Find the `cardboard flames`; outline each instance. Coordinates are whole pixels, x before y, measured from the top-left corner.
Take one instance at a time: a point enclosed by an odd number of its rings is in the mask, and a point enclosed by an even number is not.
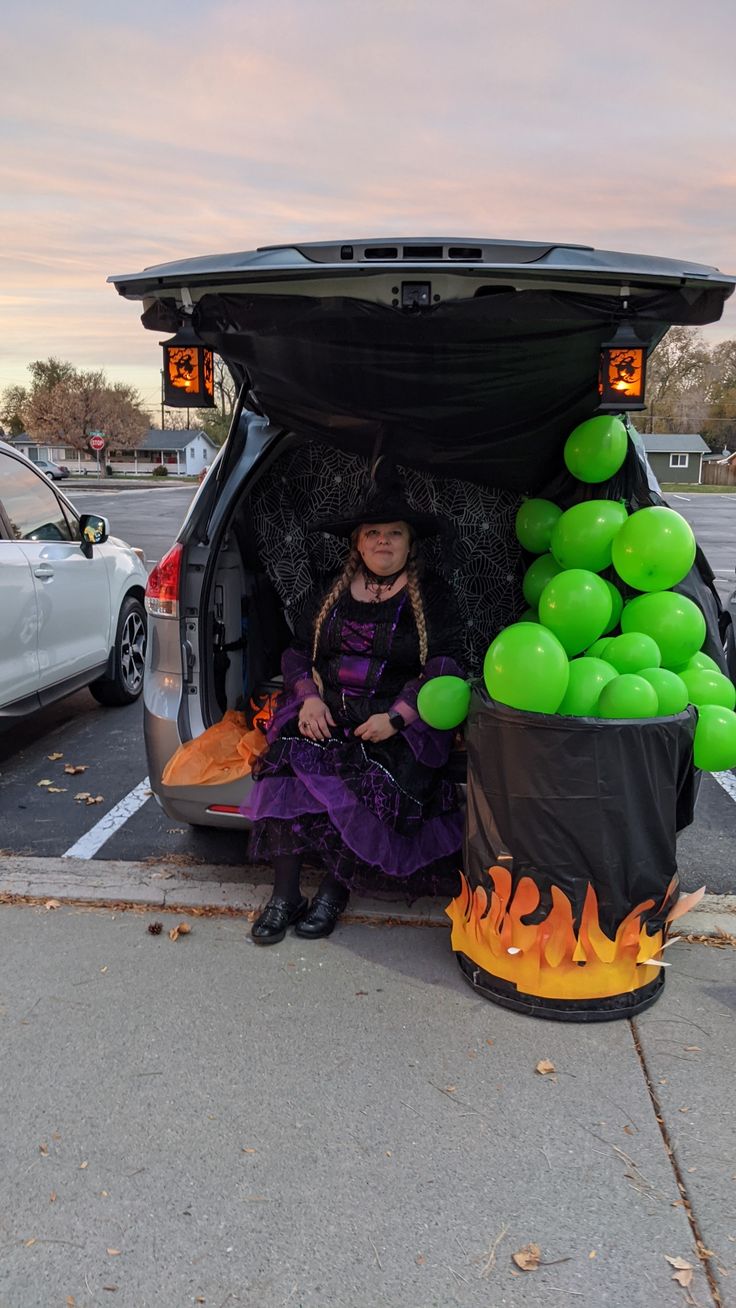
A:
[[[452,921],[452,947],[489,974],[515,986],[521,994],[561,1000],[591,1000],[633,992],[650,984],[664,963],[661,957],[670,924],[701,900],[705,888],[679,898],[670,909],[666,909],[677,889],[677,879],[671,881],[659,906],[653,898],[636,905],[620,923],[613,939],[600,928],[597,895],[589,883],[580,920],[576,926],[572,902],[558,886],[551,885],[552,906],[546,917],[535,923],[524,921],[540,907],[540,889],[530,877],[521,877],[514,890],[510,869],[496,864],[489,869],[490,893],[482,886],[472,887],[464,875],[462,891],[445,910]],[[650,917],[664,923],[662,928],[649,933],[644,920]]]

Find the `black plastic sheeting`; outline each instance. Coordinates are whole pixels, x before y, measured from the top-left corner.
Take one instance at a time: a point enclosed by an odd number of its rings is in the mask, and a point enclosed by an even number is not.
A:
[[[531,877],[541,894],[540,906],[523,920],[529,924],[544,921],[552,907],[551,886],[557,886],[570,901],[577,928],[589,884],[596,890],[600,926],[611,939],[630,910],[650,898],[656,906],[642,917],[648,931],[658,930],[677,897],[676,832],[692,823],[696,785],[692,759],[696,714],[692,707],[678,716],[640,721],[608,721],[521,712],[489,700],[485,693],[475,691],[466,733],[468,757],[467,806],[464,869],[470,885],[491,888],[488,870],[498,864],[510,870],[514,889],[522,877]],[[612,999],[550,1003],[521,995],[508,1006],[531,1009],[541,1015],[598,1018],[630,1015],[642,997],[626,995]],[[475,976],[477,988],[501,1002],[512,999],[508,986],[483,973]]]
[[[612,335],[623,312],[620,297],[493,287],[471,299],[442,302],[421,313],[409,313],[353,298],[235,294],[205,295],[195,307],[193,324],[199,336],[237,370],[247,372],[254,401],[273,423],[368,458],[378,442],[403,463],[439,475],[522,491],[538,491],[559,469],[562,445],[574,426],[595,412],[599,403],[597,387],[600,345]],[[673,323],[695,325],[720,318],[724,291],[705,286],[696,288],[663,288],[631,301],[629,315],[642,342],[653,348]],[[171,305],[158,301],[143,314],[144,326],[167,331],[177,322]]]

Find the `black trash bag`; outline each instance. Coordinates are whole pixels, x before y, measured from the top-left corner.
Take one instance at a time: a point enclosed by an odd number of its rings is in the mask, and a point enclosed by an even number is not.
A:
[[[468,761],[464,889],[447,911],[453,922],[452,944],[464,975],[479,992],[506,1006],[540,1016],[585,1021],[631,1016],[654,1001],[664,983],[664,969],[645,962],[659,956],[668,917],[679,897],[675,833],[692,822],[695,796],[693,749],[696,714],[692,707],[677,716],[640,721],[609,721],[520,712],[489,700],[483,691],[474,692],[466,733]]]

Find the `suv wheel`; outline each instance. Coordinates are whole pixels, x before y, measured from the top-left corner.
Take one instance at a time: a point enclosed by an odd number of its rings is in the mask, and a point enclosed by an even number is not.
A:
[[[147,623],[145,610],[139,600],[129,596],[124,602],[119,615],[114,652],[114,672],[112,676],[100,678],[90,684],[90,690],[99,703],[108,706],[120,706],[132,703],[139,697],[143,687]]]

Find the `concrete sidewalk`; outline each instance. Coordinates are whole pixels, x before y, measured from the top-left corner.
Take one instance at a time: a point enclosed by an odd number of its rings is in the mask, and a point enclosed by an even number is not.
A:
[[[191,933],[170,940],[179,913],[0,906],[2,1060],[0,1094],[5,1127],[0,1136],[0,1308],[91,1308],[111,1302],[122,1308],[181,1308],[188,1304],[266,1308],[537,1308],[541,1305],[624,1308],[736,1306],[735,1139],[731,1099],[736,991],[731,947],[678,943],[663,998],[639,1020],[583,1026],[544,1022],[497,1008],[471,992],[458,974],[444,931],[342,923],[330,940],[307,943],[290,934],[280,946],[258,950],[242,917],[191,918]],[[147,931],[154,918],[164,925],[156,937]]]

